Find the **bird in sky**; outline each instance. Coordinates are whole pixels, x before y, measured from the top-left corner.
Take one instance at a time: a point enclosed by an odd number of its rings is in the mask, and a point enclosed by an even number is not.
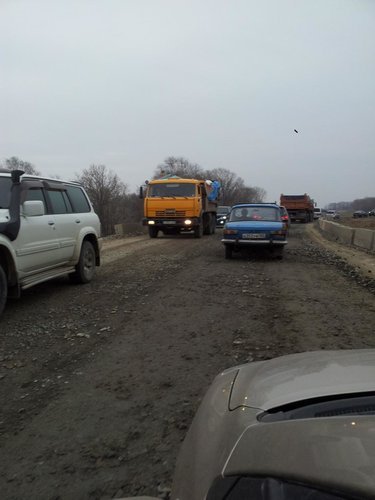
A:
[[[297,133],[298,133],[298,130],[294,129],[294,132]]]

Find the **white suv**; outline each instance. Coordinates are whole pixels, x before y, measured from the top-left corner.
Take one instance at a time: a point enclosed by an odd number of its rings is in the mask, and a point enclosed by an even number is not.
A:
[[[65,274],[78,283],[87,283],[94,277],[95,267],[100,265],[100,221],[94,211],[86,193],[79,183],[63,181],[28,175],[19,170],[11,171],[0,168],[0,314],[4,307],[7,297],[19,297],[21,290]]]

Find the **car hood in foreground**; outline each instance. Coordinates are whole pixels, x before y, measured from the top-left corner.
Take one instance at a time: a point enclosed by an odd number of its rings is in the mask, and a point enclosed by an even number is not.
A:
[[[359,393],[375,391],[375,349],[364,349],[361,350],[319,351],[288,355],[273,359],[240,366],[232,391],[229,405],[231,410],[243,406],[267,410],[294,402],[326,396]]]
[[[223,471],[224,476],[264,476],[293,480],[299,483],[320,486],[324,489],[341,491],[354,494],[356,498],[375,498],[375,426],[374,417],[352,417],[322,418],[252,425],[247,428],[237,442]]]

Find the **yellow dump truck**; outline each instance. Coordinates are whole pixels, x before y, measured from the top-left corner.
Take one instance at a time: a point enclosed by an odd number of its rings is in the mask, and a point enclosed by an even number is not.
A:
[[[195,238],[199,238],[204,234],[214,234],[216,226],[216,216],[220,186],[219,181],[188,179],[173,176],[147,182],[145,187],[141,188],[140,195],[144,200],[144,215],[143,224],[148,226],[150,238],[156,238],[160,230],[164,234],[177,234],[183,232],[192,232]]]

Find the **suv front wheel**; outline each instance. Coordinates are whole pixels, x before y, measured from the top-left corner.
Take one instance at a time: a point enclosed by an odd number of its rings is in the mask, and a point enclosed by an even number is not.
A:
[[[0,314],[1,314],[4,308],[7,298],[7,288],[8,290],[7,281],[7,277],[1,265],[0,266]]]
[[[91,242],[86,240],[82,244],[80,256],[78,264],[76,266],[76,271],[68,276],[72,281],[76,283],[86,283],[90,282],[93,278],[95,274],[96,259],[95,250]]]

